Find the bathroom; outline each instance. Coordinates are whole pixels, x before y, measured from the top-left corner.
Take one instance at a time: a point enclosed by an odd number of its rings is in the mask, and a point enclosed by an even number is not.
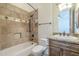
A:
[[[74,4],[76,3],[72,4],[56,3],[0,3],[0,56],[63,56],[61,55],[66,56],[75,56],[79,55],[79,50],[78,52],[79,43],[78,45],[79,39],[78,41],[79,35],[79,19],[78,14],[79,16],[78,10],[79,12],[78,8],[79,10],[79,4]]]

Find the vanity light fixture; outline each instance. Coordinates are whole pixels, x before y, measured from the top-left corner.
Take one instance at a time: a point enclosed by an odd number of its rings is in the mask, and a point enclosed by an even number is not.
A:
[[[71,8],[72,6],[72,4],[59,4],[58,6],[60,11],[61,11],[67,8]]]

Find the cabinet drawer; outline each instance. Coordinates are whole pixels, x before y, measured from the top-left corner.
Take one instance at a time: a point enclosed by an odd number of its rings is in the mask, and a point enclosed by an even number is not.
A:
[[[79,56],[79,53],[74,52],[70,50],[64,50],[63,52],[63,56]]]
[[[70,44],[71,48],[74,48],[79,49],[79,44]]]
[[[49,47],[49,55],[52,56],[59,56],[60,54],[60,48],[53,47]]]
[[[57,41],[49,40],[49,45],[58,47],[62,48],[66,48],[70,46],[68,43],[61,42]]]

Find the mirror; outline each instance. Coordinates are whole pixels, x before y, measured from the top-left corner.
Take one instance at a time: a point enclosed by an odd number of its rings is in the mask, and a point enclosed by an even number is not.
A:
[[[79,33],[79,4],[75,4],[75,24],[74,22],[75,26],[74,24],[75,30],[74,28],[75,32],[75,33]]]
[[[70,19],[71,15],[70,14],[70,10],[72,6],[72,4],[60,4],[58,5],[59,9],[58,20],[58,28],[60,33],[66,32],[64,33],[70,33]]]
[[[71,33],[74,34],[75,33],[79,33],[79,4],[58,4],[59,11],[58,18],[58,25],[59,33],[63,33],[63,32],[67,33]]]

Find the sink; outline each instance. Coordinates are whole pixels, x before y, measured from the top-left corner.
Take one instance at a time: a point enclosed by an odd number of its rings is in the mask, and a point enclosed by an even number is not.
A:
[[[53,37],[55,38],[64,39],[79,39],[77,37],[73,36],[66,36],[60,35],[62,36],[58,35],[54,35]]]
[[[78,37],[72,36],[66,36],[60,35],[62,36],[58,35],[52,35],[54,36],[50,36],[49,38],[57,40],[65,41],[72,42],[78,42],[79,44],[79,40]]]

